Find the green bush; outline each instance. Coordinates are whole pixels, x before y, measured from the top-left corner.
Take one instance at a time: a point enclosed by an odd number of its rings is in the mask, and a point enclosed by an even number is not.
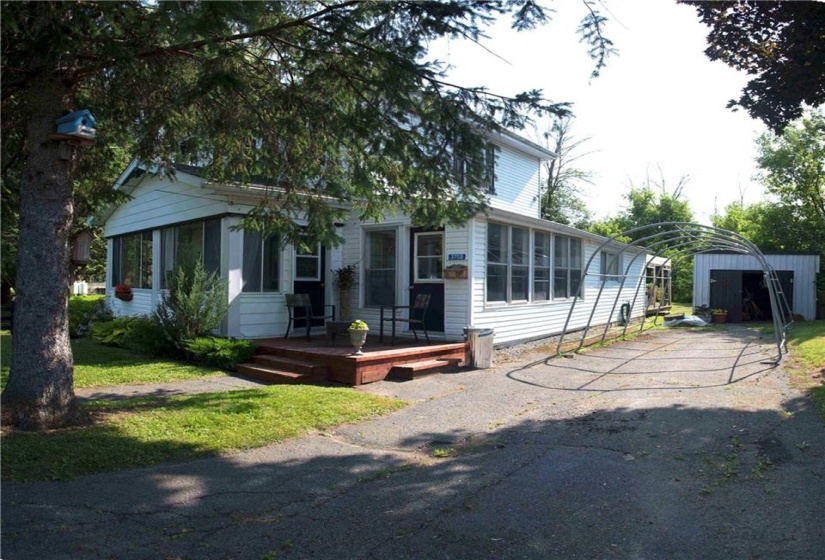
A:
[[[187,342],[206,334],[218,327],[226,316],[228,308],[227,286],[217,273],[208,274],[204,269],[201,260],[192,267],[180,266],[168,280],[168,291],[162,294],[154,315],[168,342],[185,352]]]
[[[175,347],[169,344],[163,332],[154,318],[148,317],[133,317],[129,323],[126,334],[121,342],[123,347],[138,353],[156,356],[180,357],[180,354]]]
[[[169,344],[155,319],[144,316],[136,316],[132,317],[118,317],[110,321],[96,323],[91,330],[91,339],[102,344],[124,348],[143,354],[159,356],[181,357],[181,352]]]
[[[114,346],[123,347],[123,342],[126,337],[129,328],[129,324],[135,320],[135,317],[118,317],[110,321],[103,321],[95,323],[91,329],[91,338],[96,342],[103,344]]]
[[[186,342],[186,348],[195,362],[234,371],[238,364],[248,361],[252,358],[256,347],[249,341],[211,337],[199,337]]]
[[[76,296],[70,298],[68,306],[69,332],[71,338],[78,338],[85,337],[89,332],[95,323],[103,321],[111,321],[113,318],[113,313],[107,304],[104,296]]]

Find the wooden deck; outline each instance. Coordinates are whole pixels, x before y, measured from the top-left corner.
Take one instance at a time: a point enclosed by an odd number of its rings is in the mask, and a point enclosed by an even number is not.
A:
[[[417,343],[414,339],[398,338],[394,347],[389,344],[386,336],[384,345],[378,343],[378,333],[371,332],[362,350],[363,355],[354,355],[347,335],[336,336],[334,342],[327,334],[315,335],[308,341],[302,336],[262,339],[254,341],[258,348],[253,363],[238,366],[238,373],[276,383],[308,383],[329,381],[352,385],[358,385],[379,381],[391,376],[396,378],[409,379],[426,374],[452,370],[467,363],[466,342],[433,342],[429,346],[422,340]]]

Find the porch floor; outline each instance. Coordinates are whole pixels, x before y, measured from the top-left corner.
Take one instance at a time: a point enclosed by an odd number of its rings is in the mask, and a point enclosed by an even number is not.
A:
[[[378,333],[371,332],[362,350],[363,355],[355,355],[347,334],[337,335],[334,340],[327,334],[313,335],[309,340],[299,335],[285,339],[281,337],[254,340],[257,350],[254,364],[244,364],[239,367],[239,373],[275,382],[307,382],[330,381],[353,385],[359,385],[385,379],[389,376],[409,379],[419,375],[453,369],[466,364],[466,342],[432,341],[428,346],[422,337],[418,342],[413,338],[397,337],[395,346],[389,344],[388,336],[383,344],[378,342]]]

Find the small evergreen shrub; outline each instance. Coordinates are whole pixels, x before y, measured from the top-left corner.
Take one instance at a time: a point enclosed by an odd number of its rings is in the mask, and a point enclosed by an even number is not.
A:
[[[168,291],[162,294],[154,315],[167,341],[181,351],[185,351],[187,342],[206,334],[218,327],[226,316],[228,309],[227,284],[217,273],[208,274],[204,269],[202,261],[198,261],[194,267],[180,266],[168,280]]]
[[[241,340],[212,337],[198,337],[187,342],[186,347],[193,361],[207,365],[229,370],[234,370],[239,364],[250,360],[254,354],[255,348],[252,343],[246,340]]]
[[[95,323],[103,321],[111,321],[114,316],[112,311],[102,296],[78,296],[69,298],[68,308],[69,328],[69,334],[71,338],[81,338],[87,336]]]

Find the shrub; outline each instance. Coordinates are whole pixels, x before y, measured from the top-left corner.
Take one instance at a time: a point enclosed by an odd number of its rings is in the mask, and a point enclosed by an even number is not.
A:
[[[143,316],[132,316],[128,317],[118,317],[110,321],[96,323],[91,330],[91,339],[102,344],[124,348],[140,353],[155,356],[181,357],[181,352],[169,344],[154,318]]]
[[[121,343],[124,348],[140,353],[155,356],[162,356],[179,357],[180,353],[177,349],[169,344],[163,332],[155,319],[151,317],[132,317],[128,324],[127,331]]]
[[[203,267],[202,261],[198,261],[194,267],[180,266],[168,281],[168,291],[162,294],[154,315],[168,342],[183,352],[186,348],[186,343],[217,328],[226,316],[228,309],[227,286],[217,273],[208,274]]]
[[[113,313],[106,302],[104,297],[100,296],[79,296],[70,298],[68,306],[69,328],[69,334],[71,338],[79,338],[87,335],[95,323],[103,321],[111,321],[113,318]]]
[[[187,342],[186,347],[194,361],[208,365],[225,369],[234,370],[238,365],[251,359],[256,348],[250,341],[210,337],[198,337]]]
[[[110,321],[103,321],[95,323],[91,329],[91,338],[96,342],[107,345],[123,347],[123,342],[126,337],[130,323],[134,322],[137,318],[133,317],[118,317]]]

